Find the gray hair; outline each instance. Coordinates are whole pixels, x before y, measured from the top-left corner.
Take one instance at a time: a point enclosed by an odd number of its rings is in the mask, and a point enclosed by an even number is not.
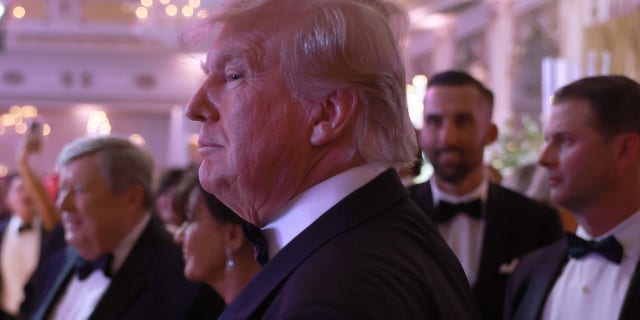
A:
[[[402,42],[400,35],[408,25],[406,13],[392,3],[382,0],[231,0],[222,5],[221,9],[203,21],[191,34],[187,34],[188,40],[202,40],[219,25],[229,23],[260,23],[266,28],[274,28],[273,39],[266,39],[262,41],[275,41],[275,45],[267,54],[275,54],[287,86],[291,91],[292,99],[306,105],[319,101],[335,90],[349,88],[356,90],[360,106],[354,127],[354,155],[358,152],[369,162],[378,162],[399,168],[411,166],[418,150],[415,132],[407,111],[405,72],[400,50]]]
[[[58,157],[57,162],[58,167],[65,165],[77,158],[89,155],[95,155],[97,165],[101,174],[105,179],[110,190],[115,194],[121,194],[127,188],[132,185],[139,185],[144,189],[143,205],[146,210],[152,206],[152,185],[153,159],[149,153],[143,150],[132,143],[128,139],[114,136],[101,136],[99,137],[85,137],[77,139],[64,146]]]

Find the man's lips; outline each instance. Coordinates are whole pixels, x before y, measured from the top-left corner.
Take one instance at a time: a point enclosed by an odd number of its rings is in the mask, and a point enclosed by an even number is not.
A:
[[[198,144],[198,150],[201,156],[205,156],[222,148],[222,146],[218,144],[211,142],[203,142],[199,141]]]
[[[62,222],[66,230],[71,230],[77,227],[80,223],[80,221],[69,216],[68,214],[64,213],[62,216]]]
[[[548,182],[550,187],[554,187],[558,185],[562,182],[562,179],[560,177],[556,176],[551,176],[548,178]]]
[[[459,151],[455,150],[446,150],[444,151],[440,151],[437,156],[438,161],[442,163],[454,162],[458,162],[462,158],[462,154]]]

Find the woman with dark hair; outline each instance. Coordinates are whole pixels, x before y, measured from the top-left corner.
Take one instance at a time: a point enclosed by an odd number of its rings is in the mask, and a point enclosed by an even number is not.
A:
[[[166,171],[161,174],[158,180],[158,184],[155,191],[154,196],[155,211],[169,233],[174,233],[184,221],[184,217],[176,212],[172,203],[177,188],[183,177],[188,170],[183,168],[174,168]]]
[[[253,247],[244,235],[242,226],[245,222],[214,196],[203,190],[198,181],[197,173],[186,174],[178,189],[173,203],[175,211],[185,215],[185,221],[174,235],[175,242],[182,246],[185,263],[184,275],[190,280],[207,283],[217,291],[224,299],[227,305],[231,302],[260,268],[254,257]]]

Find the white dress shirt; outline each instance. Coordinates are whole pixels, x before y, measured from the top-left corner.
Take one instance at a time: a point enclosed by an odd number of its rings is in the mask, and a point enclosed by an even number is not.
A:
[[[611,262],[599,254],[591,253],[579,259],[570,258],[553,287],[546,301],[542,315],[542,319],[583,319],[588,320],[617,319],[640,255],[640,211],[638,211],[605,234],[594,239],[579,225],[576,235],[586,240],[593,240],[598,241],[613,235],[623,247],[623,259],[619,265]]]
[[[50,319],[59,320],[83,320],[89,317],[104,293],[111,283],[111,278],[105,276],[101,270],[94,270],[88,277],[83,280],[78,279],[77,274],[72,277],[58,303],[51,314]],[[116,247],[113,252],[113,259],[111,265],[111,274],[115,276],[144,230],[151,217],[148,212],[144,217],[125,237]]]
[[[440,233],[454,253],[462,266],[469,282],[473,286],[476,282],[479,270],[486,222],[484,215],[482,219],[473,218],[465,214],[457,214],[450,220],[443,223],[438,223],[437,227]],[[440,201],[446,201],[454,204],[471,201],[479,198],[483,202],[483,208],[487,198],[489,184],[486,177],[473,191],[461,196],[457,196],[449,194],[439,189],[434,179],[429,180],[432,192],[435,209]]]
[[[369,164],[346,170],[308,189],[291,200],[280,212],[277,219],[267,225],[262,229],[268,245],[270,259],[294,238],[332,207],[344,198],[373,179],[388,168],[379,164]]]
[[[10,219],[6,227],[2,241],[0,259],[2,292],[0,301],[5,312],[16,315],[19,311],[19,307],[24,298],[24,286],[35,269],[39,259],[42,233],[41,232],[41,223],[39,219],[34,218],[31,229],[19,233],[19,227],[24,223],[17,215],[13,215]]]

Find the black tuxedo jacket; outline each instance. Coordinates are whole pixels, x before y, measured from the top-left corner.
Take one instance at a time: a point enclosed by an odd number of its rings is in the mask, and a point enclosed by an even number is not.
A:
[[[490,182],[487,200],[483,205],[484,210],[485,228],[479,271],[476,282],[472,288],[484,319],[501,319],[504,299],[508,278],[515,265],[524,254],[554,242],[562,236],[562,226],[557,212],[553,209],[515,192]],[[430,217],[434,216],[435,210],[430,183],[426,182],[411,187],[412,198],[425,213]]]
[[[183,260],[179,249],[157,219],[153,216],[123,264],[114,277],[89,318],[91,320],[106,319],[211,319],[219,315],[224,306],[222,299],[211,289],[205,285],[188,282],[183,275]],[[23,303],[22,314],[25,319],[47,319],[74,273],[73,266],[79,258],[78,254],[70,245],[50,259],[48,265],[44,266],[46,271],[27,288],[27,302]]]
[[[535,251],[526,256],[516,270],[509,282],[505,303],[504,314],[504,319],[517,319],[521,320],[530,319],[539,319],[541,315],[548,296],[561,272],[568,261],[567,244],[566,239],[562,239],[549,246]],[[636,267],[623,303],[619,319],[624,320],[640,319],[640,262]]]
[[[348,196],[326,212],[275,255],[250,282],[219,319],[479,319],[479,314],[461,267],[436,230],[410,199],[395,171],[390,169]]]

